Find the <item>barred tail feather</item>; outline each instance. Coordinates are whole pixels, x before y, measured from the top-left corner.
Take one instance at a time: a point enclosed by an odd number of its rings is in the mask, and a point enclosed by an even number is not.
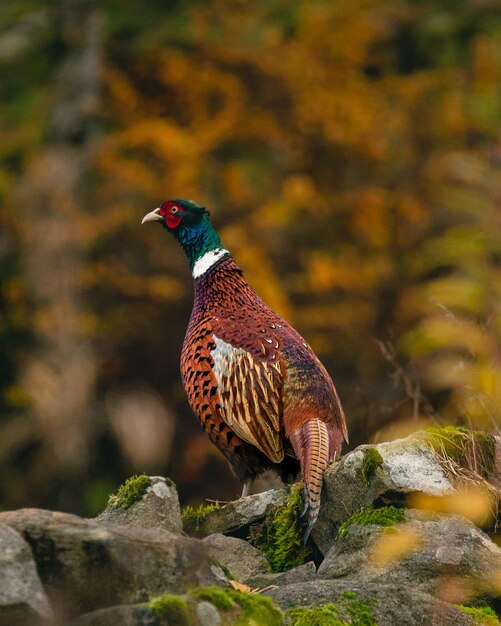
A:
[[[305,422],[290,435],[290,439],[295,452],[300,462],[305,491],[305,508],[303,514],[308,513],[308,519],[304,537],[306,543],[313,526],[317,519],[320,507],[323,482],[323,474],[330,460],[329,430],[325,422],[317,419],[312,419]]]

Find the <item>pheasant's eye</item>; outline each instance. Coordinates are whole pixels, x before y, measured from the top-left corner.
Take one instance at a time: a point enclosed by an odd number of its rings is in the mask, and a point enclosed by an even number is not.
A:
[[[170,209],[170,213],[173,214],[174,214],[178,213],[179,209],[180,208],[176,206],[172,206]]]

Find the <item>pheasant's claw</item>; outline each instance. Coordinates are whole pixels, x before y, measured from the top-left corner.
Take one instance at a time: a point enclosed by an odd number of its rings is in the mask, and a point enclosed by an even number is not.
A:
[[[316,520],[310,520],[305,530],[303,537],[303,542],[306,546],[306,544],[308,540],[313,526]]]
[[[244,482],[241,496],[242,498],[246,497],[251,494],[250,493],[251,488],[252,484],[252,480],[250,479],[249,479]]]
[[[304,517],[307,512],[308,512],[310,504],[308,491],[305,485],[304,490],[304,502],[303,509],[300,515],[300,517]]]

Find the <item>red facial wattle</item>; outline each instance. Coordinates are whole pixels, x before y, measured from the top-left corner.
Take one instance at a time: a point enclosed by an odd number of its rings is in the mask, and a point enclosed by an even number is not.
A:
[[[178,227],[182,219],[182,215],[179,213],[174,214],[168,213],[165,216],[167,228],[174,229]]]

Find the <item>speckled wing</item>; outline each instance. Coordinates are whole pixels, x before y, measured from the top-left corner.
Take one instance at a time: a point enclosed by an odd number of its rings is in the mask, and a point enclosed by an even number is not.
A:
[[[230,320],[215,319],[213,338],[215,345],[211,352],[213,363],[213,372],[217,381],[219,401],[223,419],[239,437],[262,451],[272,462],[279,463],[284,459],[284,449],[282,439],[282,396],[284,365],[278,352],[278,339],[268,336],[261,339],[254,333],[235,327],[235,334],[239,339],[232,340],[231,335],[232,324]],[[224,339],[218,336],[218,332],[224,335]]]

